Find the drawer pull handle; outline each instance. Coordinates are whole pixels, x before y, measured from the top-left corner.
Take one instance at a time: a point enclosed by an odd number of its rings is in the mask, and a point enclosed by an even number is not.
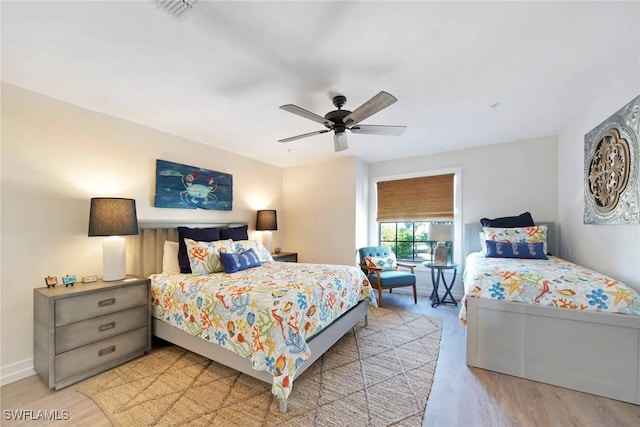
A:
[[[98,357],[101,357],[107,355],[116,351],[116,346],[114,345],[107,348],[103,349],[98,352]]]
[[[110,299],[105,299],[98,302],[98,306],[101,307],[103,307],[115,304],[116,299],[114,298],[108,298]]]
[[[116,324],[116,322],[115,321],[105,324],[99,326],[99,332],[102,332],[115,328]]]

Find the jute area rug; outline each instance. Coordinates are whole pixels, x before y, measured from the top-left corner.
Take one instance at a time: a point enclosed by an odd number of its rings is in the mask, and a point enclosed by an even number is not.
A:
[[[326,353],[294,381],[286,414],[279,413],[278,401],[271,395],[270,385],[173,345],[156,348],[145,356],[102,374],[83,384],[78,390],[93,399],[115,426],[321,426],[421,426],[436,367],[442,327],[442,319],[408,312],[379,309],[370,311],[368,327],[361,321]]]

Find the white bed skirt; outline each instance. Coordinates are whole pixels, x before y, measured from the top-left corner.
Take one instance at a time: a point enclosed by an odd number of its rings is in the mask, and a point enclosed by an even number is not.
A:
[[[467,365],[472,366],[636,404],[640,404],[640,317],[568,310],[473,298],[467,298]]]

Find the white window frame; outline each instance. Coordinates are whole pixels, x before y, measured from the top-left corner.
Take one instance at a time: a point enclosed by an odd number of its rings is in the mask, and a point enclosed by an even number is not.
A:
[[[379,241],[378,230],[378,222],[376,221],[377,199],[377,182],[384,181],[448,174],[454,173],[454,220],[453,218],[455,236],[453,242],[453,262],[462,266],[463,260],[463,250],[462,245],[463,241],[462,212],[462,167],[452,167],[434,170],[418,171],[407,173],[372,177],[370,182],[369,201],[369,224],[368,241],[370,246],[377,246]]]

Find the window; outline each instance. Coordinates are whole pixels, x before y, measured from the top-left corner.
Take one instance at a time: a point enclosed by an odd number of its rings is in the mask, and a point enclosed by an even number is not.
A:
[[[431,261],[433,252],[435,248],[436,241],[429,240],[428,232],[430,224],[445,224],[452,225],[453,221],[421,221],[419,222],[385,222],[379,223],[379,245],[390,247],[396,255],[397,259],[403,261],[418,262]],[[449,262],[452,262],[453,242],[449,241],[445,243],[449,250]]]
[[[453,225],[454,209],[454,173],[377,182],[377,214],[379,245],[391,247],[399,260],[418,262],[430,261],[437,242],[429,239],[429,228],[431,224],[440,224]],[[452,261],[452,241],[445,242],[449,249],[449,261]],[[438,233],[432,229],[432,234]]]

